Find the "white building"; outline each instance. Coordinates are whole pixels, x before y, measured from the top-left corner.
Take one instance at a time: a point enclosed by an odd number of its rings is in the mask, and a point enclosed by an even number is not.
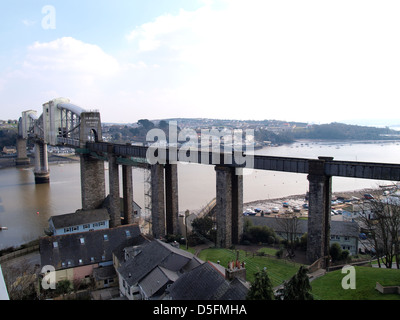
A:
[[[79,211],[79,210],[74,213],[66,214],[62,215],[54,216],[49,219],[49,230],[48,230],[51,235],[60,235],[76,233],[98,230],[105,229],[109,229],[109,215],[107,209],[95,209],[97,210]]]

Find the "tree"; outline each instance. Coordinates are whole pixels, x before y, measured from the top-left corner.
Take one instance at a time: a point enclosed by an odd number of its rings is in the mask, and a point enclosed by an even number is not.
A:
[[[250,288],[246,297],[246,300],[274,300],[274,296],[271,282],[266,271],[266,267],[262,271],[258,271],[255,275],[255,279],[252,283]]]
[[[398,270],[400,267],[400,239],[399,235],[400,231],[400,200],[398,197],[388,196],[383,197],[375,196],[373,197],[375,198],[364,203],[361,207],[360,217],[358,219],[361,227],[367,231],[368,236],[366,242],[375,250],[378,260],[379,268],[382,262],[386,268],[392,268],[393,262],[394,260]]]
[[[290,280],[285,282],[282,289],[279,289],[277,292],[276,298],[282,300],[314,300],[313,295],[309,292],[312,290],[307,273],[308,272],[307,267],[301,266],[298,271]]]
[[[342,256],[342,249],[339,243],[335,242],[331,244],[330,250],[329,252],[333,262],[340,260],[341,260]]]
[[[202,218],[197,218],[192,221],[192,223],[193,231],[196,232],[201,235],[207,237],[209,236],[213,226],[213,222],[211,218],[207,216]]]
[[[138,125],[141,125],[144,129],[149,130],[154,128],[155,127],[154,123],[150,121],[147,119],[141,119],[138,121]]]
[[[276,220],[280,227],[281,231],[285,234],[285,238],[287,241],[287,245],[286,247],[289,257],[293,257],[295,254],[295,250],[297,243],[297,237],[299,221],[296,215],[294,214],[286,214]]]

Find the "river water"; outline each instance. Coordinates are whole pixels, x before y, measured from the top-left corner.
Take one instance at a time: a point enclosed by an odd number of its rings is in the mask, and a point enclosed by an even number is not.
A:
[[[48,220],[51,216],[74,212],[81,207],[80,172],[80,163],[50,165],[50,184],[35,185],[34,180],[33,168],[8,168],[0,170],[0,224],[9,230],[0,231],[0,249],[22,244],[43,235],[43,230],[48,227]],[[332,156],[336,160],[365,161],[371,162],[400,163],[400,142],[319,142],[301,141],[293,144],[276,147],[266,147],[254,153],[274,156],[299,157],[315,159],[319,156]],[[244,178],[244,202],[277,198],[291,195],[304,194],[308,189],[308,183],[306,175],[300,174],[254,170],[250,171],[246,170]],[[178,164],[179,192],[179,211],[196,210],[207,204],[215,195],[215,171],[213,166],[189,164]],[[387,181],[333,177],[333,191],[347,191],[373,187],[383,184],[391,184]],[[144,209],[144,186],[145,174],[143,169],[133,168],[134,190],[134,199]],[[106,170],[106,186],[108,190],[108,176]]]

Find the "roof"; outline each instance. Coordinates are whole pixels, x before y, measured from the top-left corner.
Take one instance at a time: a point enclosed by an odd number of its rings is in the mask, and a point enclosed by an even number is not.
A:
[[[226,280],[224,276],[209,262],[200,265],[189,272],[184,274],[171,285],[167,290],[170,298],[174,300],[244,300],[249,289],[246,283],[236,278],[231,281]]]
[[[2,272],[1,265],[0,268],[0,300],[9,300],[9,297],[7,289]]]
[[[53,265],[56,270],[103,262],[112,260],[112,251],[124,242],[131,243],[139,242],[143,239],[140,236],[140,230],[138,225],[133,224],[131,225],[125,225],[114,228],[78,233],[69,234],[45,237],[40,238],[40,247],[41,265]]]
[[[359,233],[359,227],[356,222],[344,221],[330,221],[330,235],[343,236],[358,237]],[[272,228],[276,232],[284,232],[279,220],[281,218],[271,217],[265,217],[249,216],[245,218],[249,219],[255,226],[266,226]],[[299,234],[305,234],[308,230],[308,220],[304,220],[298,219],[298,226],[297,230]]]
[[[164,287],[169,283],[176,281],[179,277],[178,273],[164,268],[159,266],[155,267],[148,275],[139,282],[139,285],[148,298],[158,293],[158,291]]]
[[[56,216],[53,216],[48,220],[53,222],[54,227],[57,229],[71,226],[75,226],[95,222],[102,221],[110,219],[107,209],[103,208],[105,209],[85,210],[86,211],[79,210],[74,213],[60,215]]]
[[[171,272],[179,272],[186,268],[190,264],[192,268],[196,267],[202,262],[192,254],[183,250],[175,248],[171,245],[158,240],[144,243],[137,248],[137,254],[133,257],[128,258],[125,262],[122,262],[120,267],[117,270],[127,283],[131,286],[135,285],[144,278],[157,267],[161,267],[167,269]]]

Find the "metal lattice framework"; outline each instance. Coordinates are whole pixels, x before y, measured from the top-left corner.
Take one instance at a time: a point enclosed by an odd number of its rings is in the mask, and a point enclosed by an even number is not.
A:
[[[37,112],[33,110],[25,111],[23,112],[19,122],[19,136],[25,139],[31,138],[42,141],[43,143],[53,145],[66,145],[75,147],[79,147],[80,135],[81,114],[86,111],[78,106],[71,104],[68,99],[60,98],[49,101],[43,105],[43,112],[38,118]]]

